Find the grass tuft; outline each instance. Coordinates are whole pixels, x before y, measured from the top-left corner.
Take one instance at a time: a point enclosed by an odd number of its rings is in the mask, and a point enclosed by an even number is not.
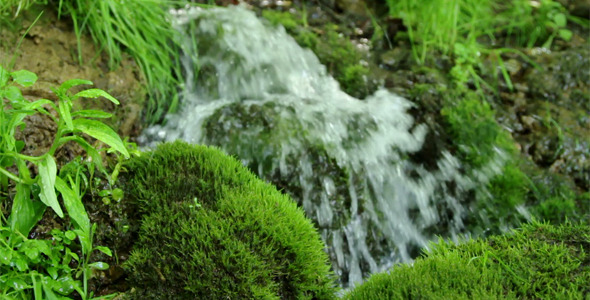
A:
[[[178,101],[177,92],[182,78],[181,65],[179,61],[180,50],[177,33],[172,27],[166,10],[171,1],[159,0],[102,1],[94,0],[60,0],[59,4],[60,12],[71,15],[78,38],[87,31],[91,34],[96,45],[100,46],[100,51],[106,51],[109,56],[109,67],[114,70],[120,63],[123,51],[127,51],[135,60],[141,69],[149,89],[150,98],[147,104],[144,117],[145,122],[150,123],[161,121],[165,114],[175,110]],[[82,62],[80,53],[77,58]]]

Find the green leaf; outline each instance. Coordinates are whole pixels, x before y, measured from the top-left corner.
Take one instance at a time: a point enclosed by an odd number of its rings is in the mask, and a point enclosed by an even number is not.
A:
[[[28,87],[34,84],[37,80],[37,76],[35,73],[25,70],[20,70],[12,73],[11,74],[14,81],[19,84],[25,87]]]
[[[92,248],[92,241],[90,238],[90,232],[86,231],[83,231],[79,229],[74,230],[78,236],[82,247],[82,253],[84,254],[89,252]],[[95,225],[94,223],[93,226]]]
[[[29,115],[33,115],[37,109],[41,107],[46,104],[53,104],[52,102],[46,99],[41,99],[36,101],[28,103],[24,106],[20,112],[16,113],[14,113],[8,125],[11,130],[18,126],[25,117]],[[10,134],[14,134],[12,130]]]
[[[111,128],[104,124],[100,122],[95,120],[81,119],[76,119],[73,121],[74,129],[81,131],[101,141],[110,146],[121,153],[127,158],[130,156],[122,141],[118,135]]]
[[[15,161],[15,159],[11,157],[4,157],[0,159],[0,167],[5,168],[7,168],[13,165]],[[20,152],[19,150],[18,152]]]
[[[61,97],[59,101],[59,106],[58,110],[60,118],[65,122],[67,130],[71,131],[73,130],[73,126],[71,112],[71,106],[70,101],[68,101],[67,97]]]
[[[20,232],[22,235],[27,236],[32,228],[40,221],[45,210],[46,206],[39,202],[30,198],[30,186],[23,184],[17,184],[16,189],[16,196],[15,194],[11,213],[9,219],[9,223],[12,230]]]
[[[43,289],[45,293],[45,295],[44,299],[51,300],[59,300],[59,299],[52,290],[48,282],[44,282],[43,285]]]
[[[32,273],[31,278],[33,284],[34,294],[34,299],[42,299],[42,286],[43,286],[41,282],[37,282],[35,278],[35,274],[33,274]]]
[[[9,72],[1,66],[0,67],[0,88],[5,87],[10,77],[10,72]]]
[[[123,199],[124,194],[123,190],[119,188],[116,188],[112,190],[112,198],[117,202]]]
[[[64,180],[57,176],[55,183],[55,188],[61,193],[64,203],[64,205],[70,217],[75,224],[80,229],[85,232],[89,232],[90,228],[90,222],[86,210],[76,192],[71,189]],[[75,237],[68,236],[68,232],[66,232],[66,237],[72,241]]]
[[[13,260],[13,261],[17,268],[20,272],[23,272],[29,269],[28,262],[27,264],[27,260],[22,257],[19,257]]]
[[[72,79],[64,82],[59,88],[59,90],[65,94],[69,89],[75,86],[84,84],[89,85],[93,85],[93,82],[88,80],[76,79]]]
[[[567,29],[560,29],[558,32],[559,35],[561,39],[566,40],[564,41],[568,41],[572,38],[572,34],[573,35],[571,31]]]
[[[99,152],[91,145],[82,138],[78,137],[79,138],[74,139],[74,141],[84,148],[94,163],[97,168],[102,172],[106,172],[106,170],[103,165],[102,162],[102,157],[101,157]]]
[[[26,107],[25,105],[24,109],[31,110],[36,110],[40,107],[47,104],[49,105],[53,104],[53,102],[49,100],[45,99],[40,99],[33,102],[30,102]]]
[[[20,89],[15,86],[10,86],[5,89],[4,93],[4,97],[11,101],[16,102],[21,102],[25,100]],[[15,108],[20,108],[18,107],[14,107],[14,105],[12,106]]]
[[[73,231],[69,230],[65,232],[65,237],[69,239],[70,240],[74,240],[76,238],[76,234]]]
[[[10,248],[0,247],[0,264],[9,265],[11,264],[13,254],[17,253],[16,252]]]
[[[29,181],[33,180],[31,178],[29,169],[25,160],[19,159],[17,160],[16,161],[17,169],[19,170],[19,174],[21,178],[27,180],[25,181]]]
[[[113,115],[109,113],[103,111],[97,110],[78,110],[80,111],[72,112],[72,117],[95,118],[111,118]]]
[[[102,270],[106,270],[110,267],[109,266],[107,263],[101,262],[94,262],[96,263],[89,264],[89,268],[90,267],[94,269]]]
[[[55,191],[56,173],[57,173],[56,164],[52,156],[46,155],[45,159],[40,161],[38,165],[40,181],[41,181],[39,185],[41,191],[39,195],[40,198],[43,203],[52,208],[59,217],[63,218],[63,212],[60,207],[57,198]]]
[[[66,248],[66,255],[68,255],[72,257],[75,261],[79,262],[80,260],[79,256],[74,252],[73,252],[68,248]]]
[[[58,278],[58,268],[56,267],[49,267],[45,270],[47,270],[47,272],[51,277],[51,279],[55,279],[54,280]]]
[[[74,291],[77,283],[70,275],[66,275],[61,277],[56,280],[57,285],[54,286],[54,290],[56,290],[59,294],[64,295],[68,295]],[[71,299],[69,298],[64,298],[67,299]]]
[[[25,281],[24,281],[21,279],[13,277],[9,277],[3,284],[3,285],[8,286],[15,290],[16,291],[20,291],[28,287],[28,286]]]
[[[102,246],[96,246],[95,249],[102,252],[107,255],[107,256],[112,257],[112,253],[110,249],[106,247]]]
[[[565,14],[561,13],[557,13],[553,18],[553,20],[557,26],[562,28],[566,26],[567,22],[567,18],[566,18]]]
[[[24,253],[30,260],[34,262],[38,259],[41,252],[41,251],[34,242],[38,242],[40,241],[32,240],[26,240],[22,248],[23,250],[24,248]]]
[[[73,99],[75,99],[79,97],[92,98],[104,97],[106,98],[112,102],[118,105],[119,101],[106,92],[100,89],[89,89],[80,92],[74,95]]]

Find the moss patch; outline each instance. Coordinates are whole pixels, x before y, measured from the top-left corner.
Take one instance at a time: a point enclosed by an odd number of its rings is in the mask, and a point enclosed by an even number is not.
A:
[[[557,227],[551,225],[534,222],[524,226],[522,230],[516,230],[509,234],[501,236],[493,236],[486,240],[471,240],[462,244],[441,241],[412,265],[401,265],[394,267],[390,273],[375,274],[365,283],[346,295],[345,299],[577,299],[581,299],[590,292],[587,284],[590,280],[590,226],[567,223]]]
[[[135,248],[126,264],[130,284],[137,289],[130,294],[131,298],[147,298],[152,299],[167,298],[173,295],[178,298],[201,298],[314,299],[332,299],[336,289],[327,263],[328,259],[319,235],[302,212],[290,198],[278,192],[272,185],[265,183],[252,174],[236,160],[227,156],[217,149],[177,142],[162,145],[152,152],[146,153],[128,163],[130,195],[135,195],[138,208],[145,214]]]

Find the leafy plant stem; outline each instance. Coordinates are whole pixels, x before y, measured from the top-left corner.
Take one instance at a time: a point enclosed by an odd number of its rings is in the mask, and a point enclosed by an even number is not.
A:
[[[1,167],[0,168],[0,172],[7,176],[9,178],[15,181],[15,182],[22,183],[26,183],[18,177]]]

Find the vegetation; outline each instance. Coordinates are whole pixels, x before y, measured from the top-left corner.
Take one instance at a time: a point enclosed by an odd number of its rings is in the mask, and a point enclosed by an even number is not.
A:
[[[111,256],[109,248],[93,245],[93,237],[96,227],[91,225],[81,200],[83,193],[81,187],[82,177],[79,172],[67,173],[58,175],[55,154],[57,148],[71,141],[80,145],[86,152],[100,171],[106,172],[98,149],[83,138],[82,133],[91,136],[110,146],[111,150],[128,157],[128,153],[120,138],[112,129],[100,122],[89,118],[107,118],[112,115],[102,111],[92,110],[72,111],[72,102],[82,98],[94,98],[103,97],[117,104],[117,100],[102,90],[88,89],[72,94],[68,91],[75,86],[93,84],[89,81],[77,79],[69,80],[53,91],[59,98],[57,104],[45,99],[30,102],[24,98],[18,86],[27,87],[33,85],[38,78],[35,74],[25,70],[12,72],[0,67],[0,109],[0,185],[2,189],[0,223],[0,289],[4,298],[22,298],[33,295],[36,299],[47,298],[56,299],[56,294],[68,295],[75,291],[84,299],[91,297],[86,285],[93,269],[105,269],[109,266],[101,262],[90,263],[90,256],[95,249]],[[26,142],[14,138],[16,131],[26,126],[24,118],[35,114],[44,114],[50,117],[57,125],[54,141],[50,149],[42,155],[32,156],[21,154]],[[52,240],[28,239],[29,234],[41,219],[48,206],[60,219],[66,216],[58,200],[60,195],[70,221],[70,230],[51,230]],[[80,243],[80,248],[73,248],[76,237]],[[49,112],[49,108],[56,112],[57,116]],[[10,208],[10,215],[5,216]]]
[[[161,121],[165,114],[176,109],[177,101],[177,91],[182,77],[179,57],[181,48],[175,31],[168,20],[166,7],[169,1],[162,0],[142,1],[123,1],[73,0],[59,0],[60,11],[67,13],[72,19],[77,36],[87,33],[91,34],[96,44],[110,56],[109,67],[114,70],[119,64],[124,50],[132,56],[140,67],[147,83],[150,98],[145,109],[145,122],[150,123]]]
[[[182,47],[178,38],[177,33],[170,23],[167,10],[172,4],[183,1],[154,0],[146,1],[135,0],[129,1],[68,0],[52,0],[52,4],[58,8],[60,14],[68,15],[72,21],[79,41],[80,36],[89,33],[93,38],[100,51],[105,51],[109,56],[109,68],[116,70],[120,63],[124,51],[130,54],[139,66],[145,79],[150,97],[144,115],[144,121],[149,124],[161,121],[166,113],[174,111],[177,107],[178,101],[177,94],[182,78],[181,66],[179,59]],[[10,0],[0,2],[0,16],[16,16],[23,10],[34,4],[48,4],[48,0]],[[79,44],[78,59],[82,64],[81,50]]]
[[[495,113],[490,106],[490,94],[498,95],[501,90],[511,91],[514,86],[501,56],[512,53],[539,69],[538,65],[513,46],[529,47],[538,46],[549,48],[556,39],[569,40],[572,34],[566,27],[569,22],[580,23],[579,19],[572,16],[557,2],[549,0],[540,1],[537,6],[531,5],[530,1],[519,1],[503,2],[491,0],[481,1],[462,0],[441,2],[430,1],[428,5],[411,1],[393,1],[388,1],[391,16],[402,19],[408,31],[398,33],[397,40],[410,40],[414,61],[420,65],[432,66],[438,64],[433,59],[448,59],[451,63],[446,74],[453,90],[436,100],[442,103],[441,113],[443,129],[450,138],[449,143],[463,163],[466,173],[472,177],[492,164],[504,164],[499,174],[491,178],[487,186],[478,190],[477,214],[469,216],[467,222],[471,226],[488,228],[487,232],[500,232],[489,228],[505,228],[518,225],[527,216],[515,209],[520,206],[528,206],[533,216],[558,223],[568,218],[575,220],[584,218],[574,209],[579,198],[569,184],[559,188],[550,188],[529,179],[538,175],[538,170],[523,170],[524,162],[511,135],[497,123]],[[484,65],[484,58],[496,64],[491,68]],[[553,209],[556,215],[549,214],[549,208]]]
[[[344,299],[534,299],[582,299],[590,293],[590,289],[587,284],[590,280],[589,254],[590,250],[590,229],[589,225],[567,223],[557,226],[535,222],[523,226],[522,230],[515,230],[511,233],[500,236],[493,236],[485,240],[472,240],[457,244],[440,240],[438,244],[432,244],[430,249],[411,265],[397,265],[388,273],[375,274],[369,280],[346,295]]]
[[[423,65],[434,52],[439,52],[445,56],[457,55],[461,48],[482,47],[477,40],[482,37],[486,37],[492,41],[496,41],[497,37],[505,36],[517,42],[517,45],[530,47],[537,46],[550,47],[555,38],[569,40],[572,34],[566,27],[568,20],[579,22],[576,18],[568,15],[566,10],[559,2],[551,0],[543,0],[535,5],[529,1],[521,0],[506,2],[491,0],[478,1],[472,0],[457,0],[442,2],[431,0],[419,3],[407,0],[400,1],[388,0],[391,15],[402,19],[408,30],[407,34],[412,46],[413,55],[417,62]]]
[[[36,4],[47,4],[47,0],[4,0],[0,2],[0,17],[5,18],[16,18],[20,12],[27,10],[31,5]]]
[[[8,299],[55,299],[63,296],[93,298],[88,283],[95,271],[109,268],[104,262],[93,262],[92,254],[112,255],[108,248],[94,245],[96,226],[91,223],[81,198],[92,184],[95,169],[108,178],[107,189],[93,185],[104,202],[126,200],[142,214],[138,242],[125,266],[132,288],[129,298],[205,297],[296,298],[332,299],[336,290],[319,235],[292,200],[250,174],[237,162],[215,149],[178,143],[164,145],[121,165],[121,158],[111,175],[104,165],[101,151],[129,157],[128,147],[111,129],[92,118],[110,118],[110,114],[101,111],[75,110],[72,102],[82,98],[104,98],[119,103],[104,91],[93,89],[71,92],[73,87],[92,82],[74,79],[53,90],[60,100],[55,103],[44,99],[31,102],[23,98],[20,87],[32,86],[37,76],[24,70],[12,72],[0,67],[0,187],[0,297]],[[420,66],[445,65],[452,95],[440,99],[442,128],[451,139],[448,143],[470,176],[489,166],[502,168],[498,175],[490,178],[487,186],[477,190],[466,224],[486,233],[497,233],[520,223],[525,217],[516,208],[529,205],[531,215],[560,226],[534,222],[510,234],[456,244],[441,241],[412,265],[398,265],[389,273],[378,274],[346,296],[350,299],[435,298],[580,298],[588,294],[590,230],[588,224],[590,193],[579,194],[563,178],[526,170],[510,134],[499,125],[486,95],[515,89],[502,57],[513,53],[534,66],[533,61],[511,46],[555,48],[556,42],[573,39],[568,24],[589,25],[572,16],[556,0],[519,1],[471,0],[433,1],[388,0],[391,16],[402,20],[408,31],[399,31],[396,39],[410,41],[413,60]],[[145,118],[148,123],[160,122],[165,114],[177,107],[177,91],[183,76],[178,58],[183,47],[166,17],[166,7],[174,1],[158,0],[142,1],[52,0],[61,14],[70,16],[78,36],[89,33],[110,58],[109,68],[116,69],[125,50],[135,58],[151,91]],[[264,11],[263,15],[273,25],[281,24],[303,46],[312,49],[348,93],[361,99],[375,88],[366,80],[371,72],[361,61],[365,57],[351,42],[340,34],[343,28],[331,23],[311,29],[304,9],[295,13]],[[54,120],[57,128],[52,148],[37,157],[22,154],[26,143],[13,137],[25,125],[24,118],[40,113]],[[89,159],[72,161],[60,169],[55,150],[72,140],[85,150]],[[46,0],[0,0],[2,22],[13,19],[34,3],[47,4]],[[32,237],[43,216],[59,216],[58,225],[43,236]],[[540,95],[562,92],[542,80],[530,88]],[[249,142],[251,152],[273,147],[272,138]],[[119,171],[124,170],[125,195],[113,186]],[[328,168],[338,183],[346,180],[346,169]],[[564,141],[561,126],[551,118],[550,126],[559,133],[560,149]],[[102,149],[89,143],[86,134],[110,146]],[[299,135],[305,131],[292,124],[278,124]],[[309,147],[309,155],[322,157],[324,150]],[[219,138],[240,140],[244,138],[236,132]],[[580,60],[573,54],[564,58],[562,65]],[[588,96],[580,91],[580,105],[587,105]],[[298,185],[281,178],[281,187]],[[583,219],[579,225],[565,222],[571,219]],[[496,64],[487,67],[484,58]],[[587,83],[582,76],[573,80]],[[326,166],[337,165],[328,159]],[[344,185],[336,187],[348,193]]]
[[[136,288],[129,296],[134,299],[146,298],[159,299],[174,295],[179,298],[235,298],[239,297],[263,299],[330,299],[335,297],[336,290],[333,276],[329,270],[328,259],[319,235],[302,211],[289,197],[278,192],[275,187],[260,180],[237,161],[214,148],[190,145],[183,142],[176,142],[171,144],[163,144],[156,149],[126,163],[128,196],[132,194],[139,211],[144,214],[138,239],[126,265],[131,286]]]

